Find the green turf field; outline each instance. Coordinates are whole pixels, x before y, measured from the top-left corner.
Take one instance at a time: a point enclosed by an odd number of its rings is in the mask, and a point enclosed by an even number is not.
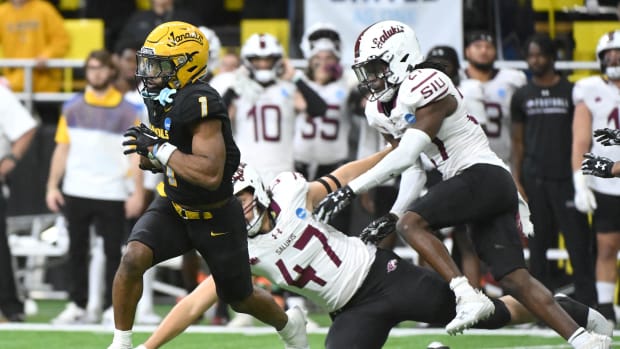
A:
[[[391,338],[385,347],[392,349],[417,348],[424,349],[430,342],[438,340],[454,349],[514,348],[548,349],[561,348],[569,348],[562,339],[525,336],[513,336],[464,335],[456,337],[450,337],[442,335],[415,335],[411,336]],[[0,348],[7,349],[18,349],[33,348],[56,349],[78,348],[83,349],[105,349],[110,343],[111,336],[109,333],[93,332],[16,331],[0,331]],[[168,344],[163,348],[175,348],[250,349],[282,348],[282,345],[275,334],[254,335],[213,333],[185,333]],[[310,334],[311,348],[323,348],[324,335],[320,334]],[[134,346],[146,339],[147,333],[135,333],[134,338]]]
[[[38,315],[30,316],[25,324],[0,324],[0,349],[67,349],[71,348],[90,349],[106,349],[112,338],[112,328],[99,325],[89,325],[56,327],[48,325],[49,321],[63,309],[65,302],[57,301],[38,301]],[[394,330],[384,348],[391,349],[425,349],[430,342],[439,341],[449,345],[451,349],[550,349],[571,348],[566,342],[549,330],[511,330],[489,331],[472,330],[464,335],[450,337],[441,329],[416,329],[414,323],[407,323]],[[188,331],[167,344],[164,348],[191,349],[195,348],[206,349],[261,349],[284,348],[273,330],[256,323],[257,327],[231,330],[223,327],[208,326],[205,319],[198,325],[190,327]],[[327,315],[319,313],[310,315],[322,328],[310,334],[311,348],[322,348],[329,321]],[[134,346],[142,343],[153,330],[154,326],[136,326],[134,337]],[[165,315],[172,305],[158,305],[156,311],[161,315]],[[613,348],[620,348],[620,342],[615,342]]]

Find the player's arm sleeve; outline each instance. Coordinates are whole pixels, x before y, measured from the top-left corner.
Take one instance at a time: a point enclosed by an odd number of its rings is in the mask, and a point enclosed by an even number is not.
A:
[[[321,96],[304,81],[304,79],[298,79],[295,83],[298,90],[304,98],[307,104],[306,111],[308,115],[312,117],[319,116],[325,116],[327,109],[327,104]]]
[[[233,103],[234,99],[238,98],[239,96],[235,91],[233,88],[228,88],[224,93],[222,97],[224,103],[227,108]]]
[[[574,85],[572,92],[572,97],[573,103],[576,107],[580,102],[584,102],[585,101],[586,89],[582,83],[578,82]]]
[[[64,115],[61,115],[59,119],[58,124],[55,135],[55,142],[57,143],[66,144],[70,143],[70,139],[68,129],[67,121]]]
[[[400,217],[406,212],[411,203],[419,197],[426,182],[426,173],[423,169],[419,158],[414,165],[402,173],[397,197],[390,211]]]
[[[219,95],[212,93],[207,93],[203,91],[198,91],[191,94],[181,101],[182,107],[178,121],[188,124],[195,123],[207,119],[217,119],[221,120],[228,117],[227,108],[222,99]]]
[[[423,69],[411,78],[402,83],[400,89],[404,89],[408,92],[404,93],[404,91],[399,92],[399,100],[413,111],[440,100],[449,95],[449,88],[452,83],[449,77],[437,70],[431,69]]]
[[[522,108],[521,110],[522,102],[522,89],[516,90],[511,99],[510,108],[510,113],[512,122],[517,122],[522,123],[525,121],[525,117]]]
[[[2,128],[9,141],[13,142],[29,131],[37,126],[37,122],[11,91],[3,87],[0,90],[0,99],[4,102],[0,107],[0,121],[3,125]]]
[[[409,167],[414,165],[423,150],[431,141],[429,135],[422,131],[414,128],[408,128],[404,133],[397,148],[393,150],[388,154],[372,168],[349,183],[349,185],[354,192],[359,194],[368,190],[400,174]]]

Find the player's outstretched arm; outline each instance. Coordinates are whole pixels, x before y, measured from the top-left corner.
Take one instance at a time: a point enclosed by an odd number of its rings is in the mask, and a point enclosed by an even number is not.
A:
[[[330,193],[338,190],[347,185],[350,181],[371,168],[387,155],[392,149],[391,145],[376,153],[364,158],[344,164],[326,176],[321,177],[321,178],[310,183],[307,197],[308,209],[313,210],[318,204],[322,200]]]
[[[197,288],[175,305],[153,333],[144,343],[142,349],[156,349],[160,347],[177,336],[198,319],[200,315],[207,311],[217,300],[215,284],[211,276],[199,284]]]

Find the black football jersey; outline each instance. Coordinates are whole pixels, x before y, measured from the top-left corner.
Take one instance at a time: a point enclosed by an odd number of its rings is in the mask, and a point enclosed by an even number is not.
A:
[[[222,182],[217,190],[212,191],[203,187],[197,186],[175,175],[174,171],[168,166],[165,170],[164,186],[166,195],[172,200],[183,205],[204,205],[224,200],[233,194],[232,175],[237,169],[240,159],[240,152],[234,141],[232,134],[231,124],[226,107],[220,95],[206,82],[198,81],[179,90],[173,97],[173,102],[162,111],[161,107],[147,104],[149,112],[149,120],[154,131],[161,137],[166,139],[184,153],[192,154],[192,128],[198,123],[206,119],[219,119],[222,124],[222,132],[226,149],[226,160]]]

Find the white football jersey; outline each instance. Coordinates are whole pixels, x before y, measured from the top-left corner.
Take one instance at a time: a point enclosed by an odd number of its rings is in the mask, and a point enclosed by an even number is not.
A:
[[[592,115],[592,130],[607,128],[616,129],[620,128],[620,90],[612,83],[605,81],[601,76],[593,76],[578,81],[573,88],[573,101],[575,105],[582,102],[586,105]],[[603,178],[592,176],[586,176],[590,187],[594,190],[598,192],[610,195],[620,195],[620,178]],[[615,160],[620,160],[620,146],[602,146],[593,136],[592,141],[591,152],[599,156],[603,156]]]
[[[312,81],[305,81],[327,104],[327,115],[311,117],[305,114],[297,118],[294,143],[294,159],[305,163],[332,164],[347,159],[349,152],[348,138],[351,124],[349,113],[347,109],[347,102],[349,95],[349,89],[345,80],[341,79],[322,86]]]
[[[435,69],[417,69],[410,73],[408,77],[401,85],[394,101],[395,104],[387,117],[380,102],[368,102],[365,109],[367,120],[371,126],[377,128],[380,132],[390,134],[399,139],[406,129],[416,121],[415,116],[416,110],[449,95],[454,96],[457,102],[457,107],[454,113],[444,119],[437,135],[423,151],[431,160],[443,175],[444,179],[450,178],[458,174],[463,170],[477,163],[486,163],[498,165],[507,168],[504,164],[492,150],[482,128],[476,119],[468,114],[463,97],[447,75]]]
[[[306,211],[306,198],[308,191],[308,182],[300,173],[288,172],[280,174],[271,184],[272,198],[271,209],[276,213],[275,228],[267,234],[261,234],[248,240],[250,262],[253,274],[266,277],[279,286],[292,292],[305,296],[331,312],[346,305],[363,283],[375,258],[376,247],[369,245],[365,245],[359,238],[346,236],[332,227],[313,219],[312,212]]]
[[[525,75],[522,71],[510,69],[500,69],[493,79],[482,83],[484,94],[484,101],[487,119],[484,128],[489,139],[490,146],[498,155],[503,160],[508,164],[511,156],[511,128],[510,105],[511,99],[516,89],[526,84],[527,80]]]
[[[242,96],[235,100],[236,110],[233,129],[235,141],[241,151],[241,161],[248,163],[258,170],[263,180],[268,183],[280,173],[294,170],[293,153],[293,142],[295,122],[294,95],[296,88],[292,83],[285,81],[280,81],[264,89],[254,102]]]
[[[464,78],[460,80],[458,88],[464,97],[468,113],[474,117],[481,125],[485,125],[487,122],[487,118],[484,100],[484,92],[482,82],[475,79]]]

